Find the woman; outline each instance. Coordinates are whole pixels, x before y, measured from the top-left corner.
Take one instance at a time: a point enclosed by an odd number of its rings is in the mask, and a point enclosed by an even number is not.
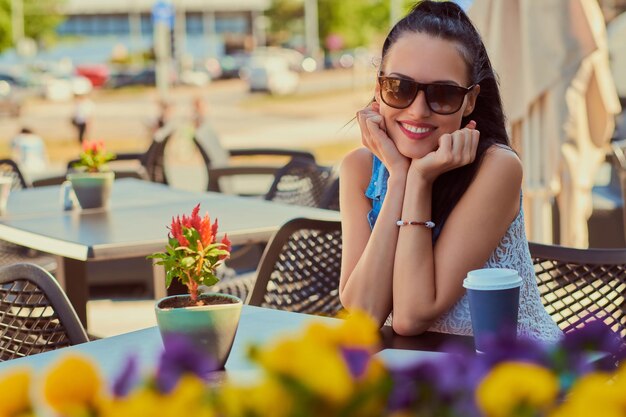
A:
[[[342,163],[340,197],[344,245],[340,294],[344,307],[364,309],[382,324],[391,312],[393,329],[401,335],[414,335],[429,330],[458,334],[472,334],[468,304],[462,282],[468,271],[484,267],[505,267],[518,270],[523,279],[520,295],[519,332],[539,340],[556,341],[562,334],[541,304],[525,236],[521,200],[522,165],[509,145],[497,81],[480,36],[462,9],[452,2],[423,1],[393,27],[383,45],[382,59],[373,102],[357,114],[364,147],[351,152]]]

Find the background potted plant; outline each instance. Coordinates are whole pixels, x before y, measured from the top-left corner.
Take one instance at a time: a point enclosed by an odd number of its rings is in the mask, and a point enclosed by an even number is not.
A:
[[[163,338],[176,337],[182,334],[207,353],[216,361],[216,369],[223,368],[231,349],[239,321],[242,304],[242,300],[232,295],[216,293],[203,293],[199,291],[200,286],[211,286],[219,281],[215,274],[215,270],[230,254],[231,244],[226,235],[217,242],[218,222],[211,223],[208,213],[203,217],[199,217],[200,203],[194,207],[190,216],[178,216],[172,219],[169,235],[169,239],[165,252],[154,253],[148,257],[157,260],[156,264],[165,266],[166,284],[168,288],[175,279],[188,288],[188,294],[165,297],[157,302],[155,307],[157,323]]]
[[[79,156],[79,160],[72,165],[73,172],[67,173],[67,179],[71,184],[79,204],[82,209],[107,207],[109,202],[112,187],[115,175],[109,169],[106,163],[115,158],[116,155],[106,150],[104,142],[100,141],[89,141],[85,140],[82,145],[82,150]]]

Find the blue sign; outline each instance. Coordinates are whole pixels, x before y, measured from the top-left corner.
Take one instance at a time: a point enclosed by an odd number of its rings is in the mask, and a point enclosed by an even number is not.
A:
[[[164,24],[171,28],[174,23],[174,8],[171,3],[166,2],[162,0],[158,0],[154,5],[152,9],[152,20],[154,25],[160,24]]]

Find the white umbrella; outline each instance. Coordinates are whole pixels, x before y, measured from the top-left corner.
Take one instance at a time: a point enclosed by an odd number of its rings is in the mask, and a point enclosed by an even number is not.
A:
[[[496,71],[500,77],[502,95],[513,145],[520,154],[524,165],[524,190],[528,240],[552,243],[552,203],[558,195],[560,218],[560,244],[581,247],[588,246],[587,220],[591,213],[591,189],[596,170],[604,158],[605,149],[614,129],[614,116],[620,109],[609,69],[604,20],[596,0],[475,0],[469,13],[482,35]]]

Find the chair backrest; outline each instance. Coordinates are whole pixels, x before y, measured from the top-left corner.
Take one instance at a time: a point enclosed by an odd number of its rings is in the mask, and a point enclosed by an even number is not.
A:
[[[266,200],[290,204],[313,207],[319,207],[332,175],[332,169],[328,167],[324,167],[319,165],[313,160],[306,158],[294,157],[286,165],[278,170],[273,183],[265,197]]]
[[[0,175],[5,176],[11,177],[13,181],[11,189],[13,190],[27,188],[28,185],[18,166],[16,162],[11,159],[0,159]]]
[[[283,225],[267,246],[260,262],[254,287],[247,303],[253,305],[304,313],[334,316],[342,309],[338,291],[341,265],[342,239],[340,222],[299,218],[290,221]]]
[[[626,249],[579,249],[533,243],[529,243],[529,249],[535,268],[536,277],[542,301],[546,309],[562,330],[566,332],[584,326],[586,322],[596,319],[601,319],[626,341]]]
[[[340,184],[338,175],[335,175],[329,182],[322,196],[319,207],[320,208],[338,211],[340,211],[339,196],[339,184]]]
[[[25,263],[19,263],[0,268],[0,361],[21,357],[82,343],[87,342],[88,337],[67,297],[53,276],[37,265]]]

